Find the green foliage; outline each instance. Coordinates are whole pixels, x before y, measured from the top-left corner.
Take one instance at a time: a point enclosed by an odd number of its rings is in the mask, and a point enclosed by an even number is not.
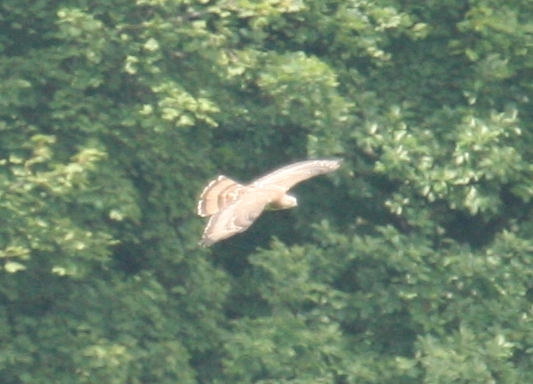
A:
[[[532,255],[533,137],[531,129],[532,5],[528,2],[462,1],[226,0],[49,2],[4,0],[0,5],[0,368],[1,383],[310,383],[527,383],[533,379]],[[250,230],[205,250],[197,245],[204,222],[194,214],[198,191],[218,172],[244,181],[294,159],[335,156],[346,159],[340,171],[295,188],[301,207],[289,212],[266,213]]]

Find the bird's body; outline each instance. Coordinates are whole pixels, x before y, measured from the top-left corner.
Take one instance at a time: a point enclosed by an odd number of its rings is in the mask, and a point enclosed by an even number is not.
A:
[[[206,246],[227,238],[244,231],[254,222],[267,207],[271,207],[275,209],[288,209],[297,205],[297,198],[286,193],[290,188],[302,181],[318,175],[334,171],[340,167],[343,159],[330,159],[328,160],[311,160],[299,162],[280,168],[246,185],[241,184],[225,176],[219,176],[208,184],[202,193],[198,205],[198,214],[203,217],[211,216],[203,235],[201,243]]]

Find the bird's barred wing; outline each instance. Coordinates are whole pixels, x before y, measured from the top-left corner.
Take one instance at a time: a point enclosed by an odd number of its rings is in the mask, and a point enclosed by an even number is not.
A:
[[[216,242],[230,237],[236,234],[247,230],[265,209],[266,205],[274,199],[279,197],[278,191],[260,190],[253,191],[249,191],[241,196],[238,200],[227,206],[211,217],[205,229],[202,237],[201,244],[205,246],[209,246]]]
[[[339,168],[342,163],[343,159],[327,159],[323,160],[311,160],[299,162],[280,168],[255,180],[252,185],[260,187],[261,186],[265,186],[274,185],[280,187],[284,187],[286,192],[295,185],[303,181],[318,175],[334,171]]]

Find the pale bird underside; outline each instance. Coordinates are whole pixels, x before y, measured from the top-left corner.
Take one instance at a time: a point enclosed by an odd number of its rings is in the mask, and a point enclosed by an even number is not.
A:
[[[246,185],[241,184],[223,175],[219,176],[208,184],[201,194],[198,204],[198,214],[203,217],[211,216],[203,234],[201,244],[207,246],[224,239],[228,238],[249,228],[266,208],[281,209],[291,208],[297,205],[296,197],[287,194],[288,190],[298,183],[318,175],[331,172],[339,168],[343,159],[326,159],[324,160],[311,160],[294,163],[276,170]]]

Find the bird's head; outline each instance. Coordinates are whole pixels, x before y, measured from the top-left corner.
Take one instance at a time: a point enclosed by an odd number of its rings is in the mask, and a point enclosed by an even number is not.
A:
[[[274,201],[270,204],[269,205],[268,209],[270,210],[274,210],[289,209],[294,207],[298,205],[297,198],[293,196],[288,194],[285,194],[277,200]]]

